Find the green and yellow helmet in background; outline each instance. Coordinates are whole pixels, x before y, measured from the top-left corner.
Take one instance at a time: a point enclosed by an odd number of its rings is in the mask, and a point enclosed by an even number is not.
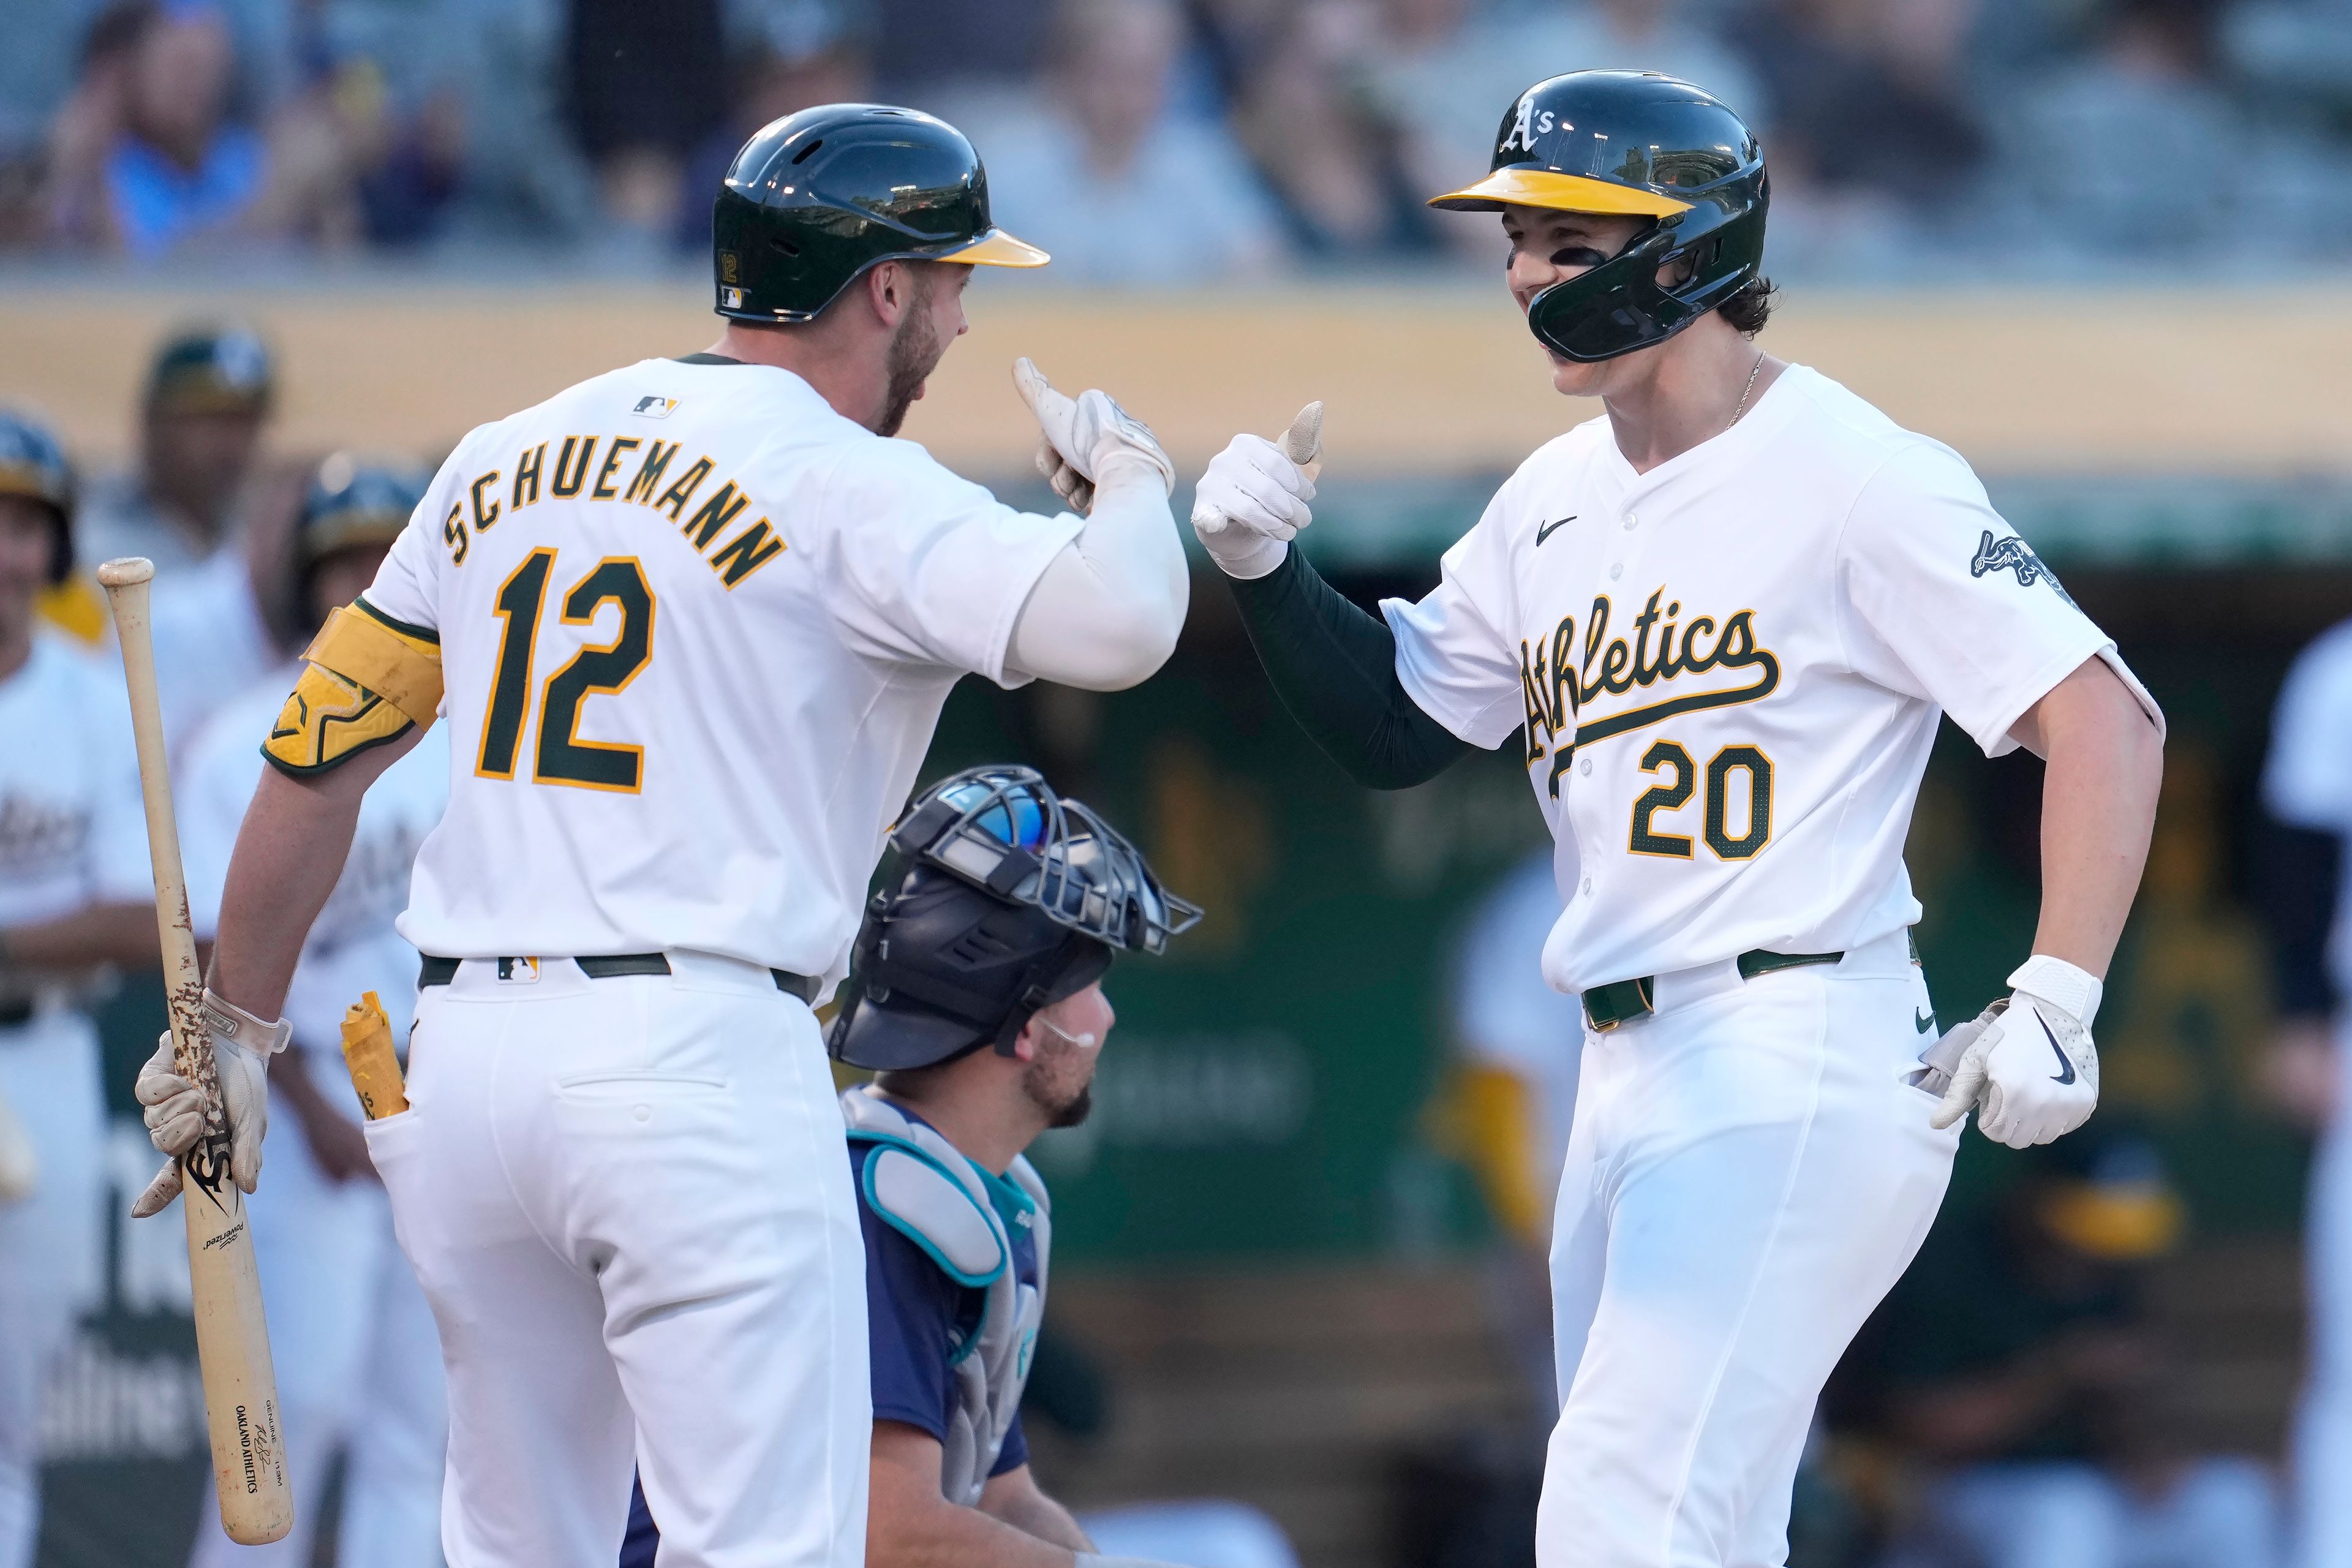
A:
[[[1522,92],[1502,121],[1488,176],[1475,184],[1432,199],[1429,205],[1454,211],[1495,212],[1515,205],[1646,218],[1649,225],[1610,260],[1537,295],[1528,310],[1528,325],[1539,341],[1570,361],[1601,362],[1662,342],[1759,277],[1769,188],[1760,145],[1738,116],[1706,90],[1675,78],[1634,70],[1594,69],[1552,77]],[[1657,281],[1661,268],[1685,263],[1686,274],[1668,286]]]
[[[1047,254],[1002,231],[992,221],[985,172],[971,142],[950,124],[911,109],[869,104],[833,104],[811,108],[769,123],[740,148],[714,202],[714,282],[718,314],[748,321],[802,322],[816,317],[856,277],[884,259],[917,259],[1013,267],[1043,266]]]
[[[0,494],[20,495],[41,504],[51,515],[54,531],[47,581],[54,586],[66,583],[73,569],[72,523],[77,497],[77,478],[60,443],[50,430],[29,416],[14,410],[0,408]]]

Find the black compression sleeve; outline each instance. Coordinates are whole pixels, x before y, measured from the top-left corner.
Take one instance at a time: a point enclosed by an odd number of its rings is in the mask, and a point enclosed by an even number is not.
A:
[[[2284,1016],[2327,1016],[2336,1001],[2327,973],[2326,949],[2336,913],[2343,840],[2336,834],[2294,827],[2265,816],[2255,859],[2258,902],[2271,932],[2278,1010]]]
[[[1358,782],[1373,788],[1397,789],[1425,782],[1466,754],[1471,748],[1423,712],[1404,690],[1396,674],[1394,636],[1385,621],[1357,607],[1321,579],[1294,546],[1276,572],[1253,580],[1230,579],[1245,628],[1280,699],[1312,740]]]

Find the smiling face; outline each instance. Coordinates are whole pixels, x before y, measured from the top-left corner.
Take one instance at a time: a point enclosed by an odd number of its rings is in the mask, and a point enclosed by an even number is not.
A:
[[[1619,253],[1649,226],[1652,220],[1635,216],[1580,213],[1513,205],[1503,211],[1500,220],[1511,247],[1507,267],[1507,285],[1524,313],[1542,290],[1591,270]],[[1627,376],[1626,363],[1654,351],[1648,350],[1592,364],[1571,361],[1547,349],[1552,363],[1554,388],[1567,396],[1603,395]]]

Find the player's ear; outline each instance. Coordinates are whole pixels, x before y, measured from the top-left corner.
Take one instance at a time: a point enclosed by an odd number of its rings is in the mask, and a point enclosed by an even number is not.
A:
[[[877,316],[885,326],[895,329],[912,305],[914,290],[909,268],[898,260],[885,260],[871,268],[866,275],[867,297]]]

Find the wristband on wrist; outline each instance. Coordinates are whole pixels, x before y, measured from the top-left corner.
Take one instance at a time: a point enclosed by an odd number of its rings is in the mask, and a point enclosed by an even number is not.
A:
[[[2070,1014],[2085,1029],[2089,1029],[2103,997],[2103,982],[2078,966],[2062,959],[2044,954],[2034,954],[2007,978],[2012,989],[2048,1002]]]
[[[285,1049],[291,1037],[290,1024],[285,1020],[266,1021],[220,997],[208,987],[203,992],[202,1011],[205,1026],[215,1046],[226,1041],[259,1057],[268,1057]]]

